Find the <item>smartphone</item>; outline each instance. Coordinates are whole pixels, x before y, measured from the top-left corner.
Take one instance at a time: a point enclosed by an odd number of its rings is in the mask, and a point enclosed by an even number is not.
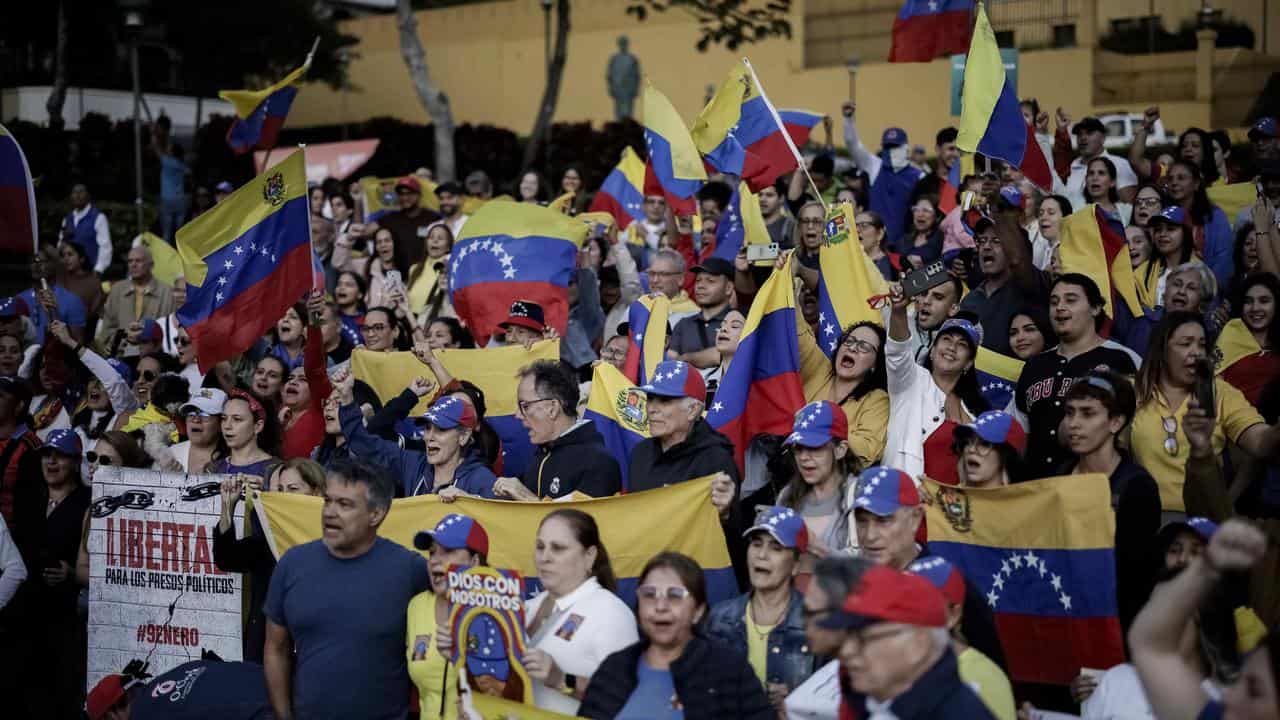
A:
[[[778,244],[774,243],[767,244],[748,244],[746,247],[746,254],[748,262],[755,264],[770,264],[776,260],[780,253]]]
[[[974,207],[976,199],[976,193],[967,190],[961,193],[960,202],[960,206],[963,212],[967,212]]]
[[[932,288],[949,281],[949,276],[943,263],[938,260],[926,266],[912,271],[903,276],[901,283],[904,294],[908,298],[917,296]]]
[[[399,270],[390,270],[385,275],[385,284],[390,292],[398,289],[403,289],[402,278],[401,274]]]
[[[1209,417],[1215,417],[1216,407],[1214,366],[1208,358],[1201,358],[1196,361],[1196,383],[1195,390],[1197,402]]]

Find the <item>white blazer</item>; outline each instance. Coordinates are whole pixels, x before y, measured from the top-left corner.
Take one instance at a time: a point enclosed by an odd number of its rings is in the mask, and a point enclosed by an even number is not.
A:
[[[936,385],[930,372],[915,362],[912,341],[894,341],[890,337],[885,344],[888,392],[891,404],[886,446],[883,456],[882,465],[904,471],[917,481],[924,470],[924,442],[944,422],[946,393]],[[972,417],[973,412],[966,406],[965,411]]]

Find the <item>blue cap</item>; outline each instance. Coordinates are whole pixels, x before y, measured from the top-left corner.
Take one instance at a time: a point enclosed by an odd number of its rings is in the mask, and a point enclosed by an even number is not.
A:
[[[890,147],[904,145],[908,143],[908,137],[906,132],[902,128],[894,127],[889,127],[883,133],[881,143],[882,147]]]
[[[106,361],[117,373],[120,377],[127,385],[132,386],[134,378],[134,371],[127,363],[115,358],[108,358]]]
[[[157,342],[163,340],[163,331],[161,325],[153,318],[148,317],[141,320],[140,327],[139,342]]]
[[[682,361],[670,360],[658,363],[650,381],[639,389],[647,395],[654,395],[673,398],[690,397],[700,401],[705,401],[706,393],[706,385],[701,373],[690,364]]]
[[[1280,123],[1278,123],[1277,118],[1272,116],[1266,116],[1258,119],[1248,132],[1248,139],[1253,140],[1261,138],[1273,138],[1280,137]]]
[[[1011,205],[1017,208],[1021,209],[1025,207],[1025,197],[1021,191],[1016,187],[1012,185],[1005,185],[1000,188],[999,193],[1002,198]]]
[[[30,312],[30,308],[24,299],[18,296],[11,296],[0,299],[0,318],[10,318],[28,316]]]
[[[809,542],[807,527],[802,517],[789,507],[773,506],[764,510],[757,518],[755,524],[743,533],[744,538],[757,531],[763,531],[767,533],[785,547],[802,552],[807,550]]]
[[[1185,224],[1186,218],[1186,214],[1182,207],[1175,205],[1171,205],[1162,209],[1160,213],[1150,218],[1149,223],[1163,222],[1180,225]]]
[[[489,539],[482,525],[472,518],[458,513],[451,513],[440,520],[432,531],[420,531],[415,535],[414,542],[415,547],[420,550],[429,550],[434,543],[448,549],[453,550],[465,548],[482,555],[488,555]]]
[[[858,478],[856,496],[853,505],[855,509],[863,509],[882,517],[889,516],[901,507],[918,506],[921,502],[920,494],[911,477],[906,473],[898,469],[882,467],[873,467],[864,471]]]
[[[75,430],[63,428],[52,431],[46,438],[40,452],[52,451],[71,457],[79,457],[83,450],[81,441]]]
[[[930,581],[934,586],[940,590],[948,602],[953,605],[963,605],[966,593],[964,578],[958,569],[947,559],[937,556],[929,556],[915,560],[907,567],[907,571],[921,576]]]
[[[1026,434],[1020,423],[1010,414],[1000,411],[988,411],[982,413],[971,423],[957,427],[955,431],[955,439],[961,440],[971,433],[992,445],[1008,444],[1020,453],[1025,451],[1026,445]]]
[[[1216,532],[1218,528],[1217,524],[1205,517],[1191,517],[1187,519],[1185,524],[1197,533],[1207,542]]]
[[[793,425],[793,431],[784,441],[784,445],[798,445],[811,448],[822,447],[833,440],[846,440],[848,433],[848,419],[840,407],[829,401],[815,401],[806,405],[796,413]]]
[[[950,318],[943,323],[935,334],[933,342],[936,343],[938,338],[948,331],[955,331],[963,333],[970,342],[975,352],[982,342],[983,336],[982,327],[962,318]]]
[[[417,419],[419,423],[427,423],[444,430],[452,429],[460,426],[473,429],[478,425],[477,413],[470,403],[456,396],[450,395],[438,400],[430,406],[426,412]]]

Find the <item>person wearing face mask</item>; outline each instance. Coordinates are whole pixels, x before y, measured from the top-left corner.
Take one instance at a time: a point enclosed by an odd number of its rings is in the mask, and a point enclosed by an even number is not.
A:
[[[706,582],[701,568],[695,561],[679,553],[663,552],[650,559],[641,573],[637,590],[637,612],[642,640],[607,657],[594,674],[577,715],[598,720],[651,720],[655,718],[740,718],[746,720],[771,720],[778,716],[744,656],[694,631],[707,612]]]
[[[420,530],[414,537],[415,548],[428,554],[430,588],[414,596],[408,604],[406,630],[406,657],[409,676],[417,689],[420,717],[453,720],[458,716],[457,708],[458,676],[449,661],[453,650],[450,623],[451,604],[448,599],[448,569],[453,566],[488,566],[489,536],[479,521],[465,515],[452,513],[443,517],[432,530]]]
[[[1198,406],[1193,397],[1197,380],[1196,363],[1207,357],[1205,321],[1199,313],[1177,311],[1168,313],[1152,335],[1151,351],[1136,378],[1137,408],[1133,421],[1132,444],[1135,460],[1152,474],[1160,488],[1161,504],[1165,513],[1182,513],[1184,509],[1183,488],[1191,447],[1181,426],[1191,408]],[[1238,390],[1218,377],[1213,384],[1216,407],[1213,413],[1216,420],[1211,438],[1213,454],[1220,457],[1229,440],[1254,457],[1265,460],[1274,457],[1280,446],[1280,425],[1268,425]]]
[[[218,388],[202,388],[191,394],[188,402],[180,408],[180,414],[185,420],[187,431],[187,439],[169,447],[171,462],[166,462],[164,458],[156,458],[157,466],[163,469],[178,469],[186,473],[204,473],[210,464],[225,457],[226,447],[221,434],[222,420],[227,394]]]
[[[956,473],[961,487],[988,488],[1006,486],[1022,480],[1022,455],[1026,447],[1026,435],[1022,427],[1012,415],[999,411],[988,411],[979,415],[972,423],[960,426],[955,430],[952,452],[958,459]]]
[[[524,665],[534,683],[534,702],[538,707],[566,714],[576,713],[594,674],[607,657],[639,640],[634,614],[616,595],[616,579],[594,517],[577,509],[560,509],[547,514],[539,525],[535,546],[534,561],[544,590],[526,602],[525,613],[530,648],[525,652]]]
[[[791,508],[771,507],[765,509],[746,532],[750,587],[747,593],[719,602],[711,608],[704,631],[707,636],[745,656],[775,709],[783,711],[786,697],[813,672],[815,659],[806,644],[803,614],[803,598],[794,585],[802,555],[807,552],[809,536],[805,521]]]
[[[884,220],[890,238],[901,238],[905,231],[904,220],[907,216],[912,193],[924,174],[909,163],[909,146],[906,132],[899,128],[889,128],[884,131],[881,142],[882,150],[875,156],[862,145],[854,119],[855,103],[847,100],[842,106],[845,143],[856,166],[868,175],[870,186],[870,209],[880,214]]]
[[[857,585],[870,564],[859,558],[829,556],[818,561],[803,599],[804,629],[808,646],[821,665],[785,699],[786,717],[798,720],[837,720],[841,703],[839,650],[845,635],[844,631],[824,629],[817,622],[840,608],[844,599]]]

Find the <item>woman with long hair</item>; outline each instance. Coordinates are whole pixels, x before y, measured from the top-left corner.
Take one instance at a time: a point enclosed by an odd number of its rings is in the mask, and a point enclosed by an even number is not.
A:
[[[72,352],[92,375],[86,383],[81,402],[71,417],[71,425],[80,436],[82,444],[86,445],[100,437],[118,422],[122,414],[135,410],[139,406],[130,386],[133,372],[125,362],[114,359],[106,359],[90,348],[79,343],[70,334],[64,322],[55,320],[50,323],[48,333]]]
[[[515,195],[518,202],[545,205],[549,198],[546,183],[539,172],[533,169],[527,169],[520,176],[515,189]]]
[[[1024,480],[1023,461],[1022,456],[1026,446],[1026,435],[1020,424],[1013,416],[1001,411],[987,411],[979,415],[972,423],[960,426],[954,431],[952,452],[958,459],[956,472],[960,486],[982,488],[1007,486]]]
[[[1089,161],[1086,170],[1085,182],[1082,190],[1086,204],[1097,204],[1108,216],[1124,225],[1129,223],[1133,210],[1132,205],[1119,201],[1117,186],[1117,170],[1113,161],[1103,155]]]
[[[221,433],[227,448],[227,455],[213,462],[211,472],[219,474],[243,474],[257,478],[257,486],[253,489],[263,489],[262,482],[268,466],[278,460],[280,437],[280,430],[274,411],[274,407],[269,400],[256,398],[249,393],[241,390],[233,390],[225,401],[221,426]]]
[[[456,349],[475,349],[475,341],[470,332],[456,318],[448,317],[437,317],[427,324],[422,340],[433,350]]]
[[[944,321],[935,334],[924,366],[916,365],[906,311],[909,300],[899,285],[890,289],[892,306],[885,352],[890,412],[883,464],[918,478],[922,473],[941,483],[958,484],[957,457],[952,449],[955,429],[969,422],[990,408],[981,393],[974,365],[981,339],[981,329],[968,319],[952,318]]]
[[[534,562],[544,590],[526,602],[525,614],[529,644],[523,663],[534,683],[534,702],[538,707],[567,714],[576,713],[592,676],[606,657],[636,642],[639,638],[634,617],[629,608],[615,594],[617,581],[594,518],[578,509],[559,509],[546,515],[539,526],[535,543]]]
[[[1207,362],[1211,343],[1203,316],[1198,312],[1174,311],[1168,313],[1156,328],[1147,354],[1136,378],[1137,407],[1132,430],[1134,459],[1154,476],[1160,488],[1162,509],[1166,512],[1183,510],[1183,488],[1190,448],[1182,423],[1189,409],[1198,405],[1194,397],[1200,362]],[[1217,418],[1212,435],[1213,454],[1220,458],[1229,440],[1257,459],[1272,458],[1280,446],[1280,425],[1268,425],[1238,389],[1219,377],[1212,382],[1216,406],[1212,415]]]
[[[784,440],[784,446],[789,448],[794,461],[794,474],[778,495],[776,504],[794,510],[803,518],[809,537],[808,545],[813,557],[819,558],[848,549],[857,542],[850,530],[849,521],[851,514],[848,492],[855,476],[860,470],[858,458],[850,452],[846,416],[839,406],[828,400],[809,402],[796,415],[791,434]]]
[[[304,303],[298,302],[289,307],[274,327],[275,341],[268,352],[284,362],[286,371],[299,367],[303,364],[306,335],[307,308]]]
[[[85,253],[84,249],[75,242],[64,241],[58,244],[59,260],[57,271],[57,284],[78,297],[84,305],[86,321],[84,331],[87,338],[93,337],[94,324],[106,299],[101,278],[94,269],[94,264]]]
[[[131,436],[120,431],[109,430],[99,435],[95,442],[94,449],[85,453],[84,458],[89,469],[85,479],[91,484],[96,470],[103,467],[146,468],[151,466],[152,460]]]
[[[281,392],[279,419],[283,433],[282,454],[283,459],[308,458],[324,438],[323,402],[333,392],[327,371],[320,320],[323,309],[323,298],[319,291],[314,291],[310,302],[311,310],[308,314],[304,355],[304,361],[301,366],[293,368]]]
[[[1171,200],[1186,213],[1192,233],[1192,239],[1196,251],[1213,271],[1221,288],[1229,284],[1233,272],[1232,261],[1234,238],[1230,221],[1221,209],[1210,202],[1206,190],[1210,183],[1205,179],[1199,166],[1184,160],[1176,160],[1169,168],[1166,187]]]
[[[1218,371],[1223,379],[1242,392],[1253,407],[1259,407],[1264,391],[1273,383],[1280,381],[1280,324],[1276,320],[1277,302],[1280,298],[1280,279],[1270,273],[1256,273],[1246,277],[1232,301],[1234,316],[1224,327],[1218,339],[1217,347],[1222,359],[1218,366]]]
[[[1041,199],[1037,209],[1035,226],[1029,234],[1032,246],[1032,261],[1036,268],[1043,270],[1049,268],[1054,253],[1060,242],[1060,227],[1062,220],[1074,211],[1069,199],[1061,195],[1050,195]]]
[[[905,263],[914,268],[920,268],[938,259],[942,253],[943,236],[939,227],[942,217],[935,199],[930,195],[921,195],[910,207],[906,233],[896,241],[896,249]]]
[[[448,297],[447,284],[447,271],[451,252],[455,239],[447,223],[439,222],[429,226],[427,231],[425,256],[422,261],[412,266],[406,278],[409,311],[416,317],[414,325],[419,328],[439,317],[455,317],[455,312]]]
[[[1185,224],[1186,213],[1178,206],[1169,206],[1149,220],[1148,228],[1152,237],[1152,252],[1149,260],[1134,268],[1139,298],[1143,305],[1149,309],[1158,306],[1163,302],[1164,286],[1170,270],[1191,260],[1195,253],[1191,230]]]
[[[178,469],[186,473],[205,473],[216,462],[226,457],[228,452],[227,444],[222,434],[222,420],[227,394],[219,388],[202,388],[192,395],[188,402],[180,409],[179,414],[185,421],[187,439],[169,447],[170,458],[155,457],[157,464],[161,469]]]
[[[829,325],[817,328],[823,335],[821,339],[814,338],[806,322],[799,324],[801,375],[807,402],[829,401],[840,407],[846,418],[850,463],[861,469],[879,462],[885,450],[886,431],[890,410],[885,354],[885,331],[878,323],[862,321],[851,325],[835,336],[836,328]],[[833,350],[828,358],[818,346],[819,341]]]
[[[360,329],[367,306],[366,302],[367,286],[364,275],[351,271],[342,271],[338,273],[333,292],[334,301],[339,311],[339,317],[349,338],[357,345],[362,343]]]
[[[746,319],[743,313],[735,309],[729,309],[724,316],[716,333],[714,345],[720,356],[720,363],[704,375],[707,388],[706,405],[714,404],[714,395],[725,375],[738,347]],[[606,342],[601,354],[603,360],[605,351],[612,343],[621,354],[620,362],[615,363],[620,369],[625,362],[627,344],[625,336],[618,335]]]
[[[803,204],[796,212],[796,220],[792,239],[796,260],[806,268],[816,270],[819,266],[819,251],[824,243],[825,209],[821,202],[811,201]]]
[[[289,376],[290,368],[287,362],[274,354],[268,354],[259,359],[254,365],[249,388],[258,398],[270,400],[274,404],[279,404],[283,387]]]
[[[1151,238],[1146,227],[1134,224],[1125,228],[1125,237],[1132,268],[1136,269],[1151,259],[1154,250],[1152,246]]]
[[[641,572],[637,594],[637,613],[642,640],[607,657],[594,674],[578,712],[579,716],[597,719],[636,720],[670,716],[673,708],[681,708],[686,718],[737,718],[745,720],[773,720],[778,712],[769,704],[761,685],[746,658],[706,639],[698,629],[708,610],[706,583],[702,568],[693,559],[675,552],[663,552],[653,557]]]
[[[1151,218],[1159,214],[1162,209],[1171,204],[1161,187],[1151,183],[1145,183],[1140,186],[1135,195],[1131,220],[1132,224],[1146,228]]]
[[[369,306],[392,305],[397,304],[403,297],[406,280],[410,274],[407,249],[401,249],[392,232],[385,228],[380,228],[374,235],[374,254],[365,270],[368,292],[365,300]],[[400,280],[398,285],[388,280],[388,275],[393,271],[399,274]]]
[[[1057,345],[1058,339],[1045,309],[1038,306],[1024,306],[1011,317],[1009,328],[1009,340],[1012,351],[1018,359],[1025,361]]]

